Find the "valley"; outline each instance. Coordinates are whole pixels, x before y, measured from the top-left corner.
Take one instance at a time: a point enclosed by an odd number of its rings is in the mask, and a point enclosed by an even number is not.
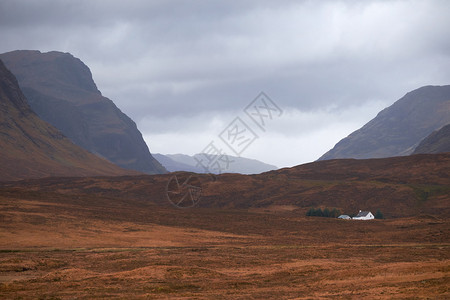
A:
[[[217,298],[223,297],[239,299],[258,298],[306,298],[317,297],[360,298],[368,294],[375,298],[396,298],[429,297],[445,299],[449,296],[450,247],[448,219],[426,215],[409,218],[357,222],[333,219],[307,217],[294,211],[253,212],[233,209],[229,210],[196,208],[187,210],[158,206],[148,202],[101,198],[91,199],[69,195],[37,197],[28,192],[15,191],[1,196],[0,296],[5,299],[29,299],[37,297],[43,299],[140,298],[144,299],[175,298]]]
[[[308,206],[291,199],[312,197],[319,201],[327,189],[333,190],[345,182],[352,188],[340,190],[345,198],[351,197],[353,189],[359,192],[367,188],[374,196],[393,184],[400,190],[414,183],[425,174],[431,186],[448,186],[448,178],[438,176],[447,169],[448,154],[377,160],[319,162],[250,176],[225,173],[212,179],[202,178],[202,197],[197,207],[180,210],[169,203],[166,193],[167,182],[173,174],[109,177],[47,178],[0,183],[0,297],[6,299],[68,299],[117,298],[150,299],[173,298],[204,299],[231,298],[235,299],[334,298],[359,299],[368,296],[378,299],[405,298],[424,298],[445,299],[450,296],[449,278],[450,270],[450,222],[445,213],[448,208],[448,191],[431,194],[420,209],[407,210],[408,200],[418,201],[413,190],[406,199],[387,197],[382,208],[387,218],[383,220],[359,221],[304,216]],[[276,195],[284,195],[284,200],[267,201],[262,196],[271,197],[266,191],[276,188],[276,182],[282,183]],[[404,168],[412,158],[423,172],[407,172]],[[239,189],[250,190],[261,198],[250,197]],[[339,201],[323,202],[344,210]],[[390,165],[398,171],[392,174],[385,166]],[[189,174],[176,173],[180,178]],[[403,212],[395,216],[390,212]],[[350,174],[344,165],[353,170]],[[327,172],[322,170],[327,163]]]
[[[450,2],[441,0],[299,1],[42,1],[0,0],[0,276],[0,300],[160,299],[450,299],[450,53],[449,48]]]

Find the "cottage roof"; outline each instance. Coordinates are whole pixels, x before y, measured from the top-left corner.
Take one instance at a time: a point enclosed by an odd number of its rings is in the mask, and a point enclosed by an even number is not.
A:
[[[365,217],[371,212],[367,211],[360,211],[357,215],[356,217]]]

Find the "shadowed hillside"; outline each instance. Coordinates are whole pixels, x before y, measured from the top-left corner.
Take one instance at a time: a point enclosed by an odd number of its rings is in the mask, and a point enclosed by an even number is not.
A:
[[[450,198],[450,154],[437,154],[435,155],[419,155],[381,159],[359,160],[352,159],[323,161],[311,163],[252,176],[238,176],[231,174],[226,174],[218,177],[217,181],[208,183],[200,206],[216,207],[267,207],[281,205],[291,205],[305,209],[309,207],[335,207],[343,211],[351,213],[356,212],[360,209],[375,211],[380,208],[387,217],[408,216],[416,215],[421,213],[442,214],[450,213],[448,202]]]
[[[15,180],[20,179],[53,176],[82,176],[136,174],[137,172],[125,170],[75,145],[59,131],[49,124],[41,120],[29,107],[23,95],[13,74],[0,62],[0,167],[0,180]]]
[[[134,122],[117,108],[112,101],[102,95],[93,80],[89,68],[80,60],[67,53],[55,52],[42,53],[38,51],[14,51],[0,55],[5,64],[17,78],[20,86],[31,107],[40,117],[60,130],[77,145],[122,167],[152,174],[163,173],[167,171],[151,155],[148,148]]]
[[[359,160],[335,160],[316,162],[255,175],[225,174],[211,177],[205,174],[197,174],[203,190],[198,206],[211,208],[270,209],[281,206],[304,213],[311,207],[334,207],[349,213],[357,212],[359,209],[375,211],[379,208],[386,217],[414,216],[424,213],[442,215],[450,213],[448,202],[450,198],[450,154],[433,154],[381,159]],[[27,191],[31,189],[48,197],[59,197],[60,192],[64,196],[69,195],[81,199],[125,199],[170,207],[166,192],[169,180],[174,174],[109,178],[62,179],[58,178],[26,181],[16,183],[0,185],[0,189],[4,192],[11,188]],[[176,173],[181,183],[191,173]]]
[[[420,143],[415,150],[413,154],[426,153],[437,153],[450,152],[450,123],[439,130],[432,133],[423,140]]]
[[[444,86],[425,86],[408,93],[389,107],[383,110],[373,119],[365,125],[337,143],[334,148],[323,155],[319,160],[323,160],[341,158],[377,158],[398,156],[411,154],[420,142],[433,131],[439,129],[450,122],[450,85]]]

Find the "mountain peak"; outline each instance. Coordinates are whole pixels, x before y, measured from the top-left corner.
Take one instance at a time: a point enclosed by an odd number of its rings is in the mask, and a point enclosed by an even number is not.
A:
[[[117,108],[111,100],[102,96],[94,81],[90,70],[82,61],[71,54],[55,51],[43,53],[33,50],[20,50],[1,54],[0,57],[17,78],[19,84],[31,107],[40,117],[60,130],[77,145],[122,167],[147,173],[162,173],[166,171],[151,155],[145,142],[135,123]]]
[[[407,155],[412,153],[420,141],[432,132],[442,127],[450,122],[450,85],[443,86],[424,86],[408,93],[389,107],[381,111],[377,116],[362,127],[337,143],[334,148],[323,155],[319,160],[323,160],[339,158],[356,158],[360,159],[369,158],[378,158]]]
[[[86,92],[101,94],[94,81],[90,69],[79,59],[68,53],[53,51],[44,53],[34,50],[17,50],[1,54],[1,57],[5,63],[13,72],[17,77],[19,82],[22,86],[31,85],[34,83],[41,83],[41,89],[46,87],[62,94],[67,93],[71,93],[70,97],[66,97],[66,101],[78,102],[87,95],[84,93],[74,93],[74,90],[82,90]]]
[[[52,176],[123,175],[136,173],[122,169],[115,165],[94,155],[70,142],[62,133],[49,124],[43,121],[32,111],[19,87],[18,82],[14,76],[0,60],[0,133],[0,163],[2,170],[0,174],[0,180],[12,180]]]

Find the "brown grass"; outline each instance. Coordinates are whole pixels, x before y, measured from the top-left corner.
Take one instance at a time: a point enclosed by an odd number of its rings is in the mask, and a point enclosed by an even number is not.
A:
[[[306,217],[289,207],[276,206],[265,210],[210,209],[202,208],[183,210],[153,203],[108,197],[95,197],[95,193],[75,196],[69,193],[42,193],[18,188],[0,193],[0,299],[89,299],[93,298],[144,299],[176,298],[181,299],[287,299],[333,298],[356,299],[427,298],[448,299],[450,295],[450,222],[446,218],[429,216],[360,222],[322,218]]]

